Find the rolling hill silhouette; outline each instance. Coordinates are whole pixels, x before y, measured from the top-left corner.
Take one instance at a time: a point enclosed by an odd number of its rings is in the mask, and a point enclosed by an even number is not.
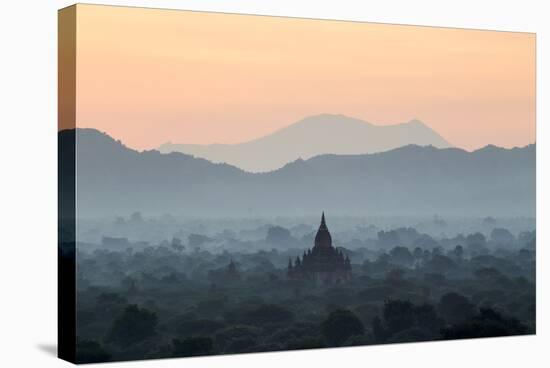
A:
[[[210,161],[227,163],[250,172],[263,172],[275,170],[297,159],[307,159],[322,154],[362,154],[380,152],[410,144],[425,146],[430,145],[440,148],[450,147],[449,143],[422,122],[415,120],[402,124],[382,126],[374,125],[361,120],[339,115],[324,114],[306,118],[266,136],[248,142],[237,144],[215,144],[209,145],[175,144],[167,143],[160,146],[159,151],[163,153],[180,152],[207,159]]]
[[[250,173],[226,164],[216,164],[203,159],[180,153],[161,154],[157,151],[140,152],[130,149],[107,135],[92,129],[77,129],[77,193],[79,216],[83,217],[123,215],[137,210],[153,214],[166,213],[201,216],[304,215],[330,209],[331,213],[385,215],[427,215],[440,214],[480,216],[534,216],[535,204],[535,145],[511,149],[489,146],[471,153],[457,148],[442,149],[409,145],[381,153],[360,155],[320,155],[307,160],[296,160],[275,171],[264,173]],[[70,144],[74,130],[59,132],[59,145]]]

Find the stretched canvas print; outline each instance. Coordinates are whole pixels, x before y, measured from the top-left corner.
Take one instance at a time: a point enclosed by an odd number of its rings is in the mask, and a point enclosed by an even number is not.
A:
[[[535,248],[535,34],[523,33],[108,6],[75,5],[59,11],[59,357],[81,363],[290,350],[532,334],[536,333]]]

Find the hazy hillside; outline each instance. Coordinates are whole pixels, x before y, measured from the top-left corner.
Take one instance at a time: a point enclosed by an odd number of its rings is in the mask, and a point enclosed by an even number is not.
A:
[[[471,153],[456,148],[440,149],[432,147],[407,146],[381,153],[366,155],[324,155],[305,160],[297,160],[274,172],[258,174],[248,173],[226,164],[214,164],[206,160],[178,153],[162,154],[157,151],[139,152],[127,148],[103,133],[89,129],[78,129],[77,134],[78,207],[80,216],[113,216],[139,210],[145,213],[169,213],[196,216],[246,216],[279,214],[290,215],[317,214],[323,209],[335,214],[401,215],[444,214],[484,216],[489,215],[521,215],[534,216],[535,202],[535,145],[508,150],[491,146]],[[60,145],[67,144],[72,132],[60,132]]]
[[[191,154],[197,157],[205,158],[213,162],[222,162],[230,164],[249,172],[263,172],[275,170],[290,162],[300,158],[307,159],[322,154],[364,154],[384,151],[410,144],[414,144],[422,146],[432,145],[439,148],[451,147],[442,137],[418,120],[413,120],[407,123],[387,126],[379,126],[341,115],[334,115],[324,114],[306,118],[294,124],[263,137],[244,143],[231,145],[223,144],[204,145],[176,144],[167,143],[158,148],[161,153],[176,152]]]

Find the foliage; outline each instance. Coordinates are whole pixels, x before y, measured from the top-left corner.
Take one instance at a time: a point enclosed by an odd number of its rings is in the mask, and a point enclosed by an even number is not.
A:
[[[111,329],[107,337],[107,341],[122,345],[130,345],[144,340],[154,335],[157,323],[157,317],[155,313],[143,308],[140,308],[134,304],[126,307],[121,315],[115,320]]]
[[[515,318],[504,317],[499,313],[491,309],[481,309],[479,314],[461,323],[445,329],[443,332],[443,338],[448,339],[458,339],[478,337],[488,337],[507,336],[528,334],[528,328]]]
[[[77,293],[78,361],[85,362],[201,355],[293,349],[309,349],[330,346],[351,346],[384,343],[510,335],[536,332],[535,273],[536,249],[530,245],[536,237],[533,230],[514,235],[512,245],[501,241],[511,238],[501,231],[489,236],[494,224],[478,234],[460,234],[447,238],[424,234],[411,228],[388,230],[376,237],[380,229],[373,226],[361,228],[357,234],[337,238],[352,262],[352,277],[344,283],[325,285],[306,280],[294,280],[287,277],[288,260],[303,254],[304,248],[292,248],[304,239],[313,242],[309,227],[288,227],[292,243],[279,247],[266,242],[267,230],[275,225],[270,224],[252,230],[208,232],[199,226],[191,225],[184,231],[177,229],[158,244],[131,245],[131,249],[98,248],[93,250],[79,249]],[[138,232],[152,223],[149,218],[136,216],[117,224],[122,227],[135,226]],[[219,238],[235,239],[244,250],[219,250],[208,248],[220,245]],[[359,237],[359,232],[376,238]],[[498,227],[506,224],[498,218]]]
[[[438,309],[441,314],[449,324],[454,324],[462,322],[471,317],[475,314],[475,310],[473,305],[470,302],[468,298],[455,292],[451,292],[442,296],[440,300],[438,305]]]
[[[77,342],[77,363],[91,363],[106,362],[110,360],[111,356],[99,342],[91,340],[82,340]]]
[[[189,337],[182,340],[177,339],[173,339],[173,355],[178,357],[191,356],[197,356],[208,355],[212,353],[213,349],[213,340],[209,337]]]
[[[413,310],[413,304],[408,301],[396,300],[390,300],[385,302],[383,313],[385,323],[387,329],[390,334],[409,328],[413,325],[415,320]]]
[[[262,325],[278,323],[288,323],[292,321],[294,317],[292,312],[280,306],[276,305],[269,304],[265,304],[257,307],[251,310],[244,314],[243,319],[243,323],[250,325]]]
[[[327,340],[329,344],[337,346],[342,344],[348,338],[355,335],[362,335],[364,332],[364,327],[362,322],[355,314],[348,310],[337,310],[330,313],[328,317],[321,323],[321,331]]]
[[[239,325],[228,327],[217,332],[214,336],[215,345],[219,348],[223,350],[232,343],[239,340],[254,339],[260,334],[260,330],[251,326]]]

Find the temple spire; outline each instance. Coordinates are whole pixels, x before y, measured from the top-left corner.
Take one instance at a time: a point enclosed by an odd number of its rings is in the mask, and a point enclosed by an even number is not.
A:
[[[327,228],[325,220],[324,210],[322,213],[322,215],[320,227],[321,228],[325,229]]]
[[[324,212],[323,210],[321,221],[319,228],[315,237],[315,244],[314,248],[331,248],[332,246],[332,241],[331,236],[326,224]]]

